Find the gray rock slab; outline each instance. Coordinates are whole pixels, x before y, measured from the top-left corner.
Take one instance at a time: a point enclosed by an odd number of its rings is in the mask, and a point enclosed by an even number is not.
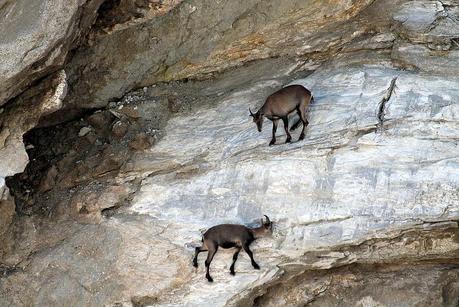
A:
[[[23,0],[14,1],[8,0],[1,0],[0,6],[0,105],[4,104],[9,99],[20,93],[34,81],[55,71],[62,66],[68,52],[74,41],[91,23],[95,15],[100,0],[92,1],[81,1],[73,0],[64,2],[52,0],[40,1],[35,0],[31,1]],[[85,16],[81,16],[84,11]]]
[[[223,252],[213,263],[212,270],[217,283],[204,287],[203,268],[191,284],[182,289],[178,305],[185,302],[192,305],[199,305],[210,299],[217,305],[224,305],[233,294],[271,278],[276,274],[278,265],[285,259],[298,259],[306,251],[359,240],[378,231],[430,221],[458,218],[459,213],[458,134],[459,80],[396,70],[383,67],[351,66],[340,70],[319,70],[307,78],[294,81],[311,89],[316,100],[310,110],[306,141],[268,147],[271,126],[266,119],[264,132],[258,133],[248,117],[247,107],[264,102],[260,89],[274,85],[276,81],[265,81],[254,85],[250,90],[236,92],[216,106],[174,118],[168,124],[165,137],[151,150],[148,157],[165,157],[174,165],[169,171],[143,179],[140,190],[133,199],[132,212],[150,215],[160,224],[168,225],[179,224],[181,229],[164,233],[178,246],[186,246],[191,242],[199,242],[201,230],[213,225],[228,222],[232,223],[255,224],[264,213],[276,222],[274,238],[261,240],[254,250],[264,269],[260,272],[251,270],[248,259],[243,259],[239,265],[242,272],[234,278],[225,275],[232,254]],[[393,77],[397,77],[395,90],[385,107],[385,120],[380,130],[377,116],[381,100],[386,94]],[[164,166],[163,162],[152,160],[144,165],[144,172]],[[190,167],[195,169],[196,173],[186,174]],[[279,136],[278,142],[282,142],[285,137]]]

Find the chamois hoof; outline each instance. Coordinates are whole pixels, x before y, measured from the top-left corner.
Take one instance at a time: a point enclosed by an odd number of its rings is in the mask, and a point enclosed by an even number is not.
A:
[[[275,140],[271,140],[269,144],[269,146],[270,146],[274,145],[276,141]]]
[[[234,271],[230,271],[230,274],[234,276],[236,275]]]
[[[261,269],[260,268],[260,267],[256,262],[254,265],[253,263],[253,268],[257,270]]]
[[[303,135],[302,133],[299,138],[299,141],[303,140],[305,137],[304,133]]]
[[[196,268],[198,268],[198,263],[193,263],[193,266]]]
[[[213,278],[209,276],[207,277],[206,277],[208,281],[209,282],[213,282]]]
[[[286,143],[291,143],[291,139],[287,139],[285,143],[288,144]]]

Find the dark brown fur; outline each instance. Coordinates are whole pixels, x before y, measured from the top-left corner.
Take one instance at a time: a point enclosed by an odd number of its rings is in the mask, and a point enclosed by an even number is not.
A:
[[[297,128],[301,122],[303,124],[303,128],[299,138],[299,140],[303,140],[305,136],[305,129],[309,123],[306,118],[306,111],[308,106],[313,100],[313,96],[309,90],[300,85],[290,85],[270,95],[266,100],[265,104],[254,114],[249,110],[254,122],[257,124],[258,131],[261,132],[264,117],[266,117],[273,122],[272,138],[269,144],[270,146],[275,144],[276,140],[275,134],[277,129],[278,120],[282,119],[284,124],[284,128],[287,135],[286,143],[292,142],[288,127],[288,115],[296,110],[300,118],[291,128],[292,131]]]
[[[265,215],[267,221],[265,222],[261,221],[261,226],[256,228],[249,228],[243,225],[231,224],[223,224],[211,227],[203,235],[202,241],[203,243],[201,247],[196,247],[193,262],[194,267],[198,267],[197,257],[200,252],[209,251],[205,262],[206,270],[206,277],[209,282],[213,281],[209,271],[212,260],[219,247],[225,248],[236,248],[236,251],[233,256],[233,261],[230,268],[230,274],[235,275],[234,267],[240,251],[244,249],[251,259],[252,266],[256,269],[260,268],[253,258],[253,254],[249,247],[252,242],[258,238],[272,233],[272,224],[268,217]]]

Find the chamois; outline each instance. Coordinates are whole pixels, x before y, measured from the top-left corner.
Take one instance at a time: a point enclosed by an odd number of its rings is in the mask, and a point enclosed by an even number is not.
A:
[[[266,117],[273,122],[272,138],[268,146],[274,145],[276,141],[276,133],[278,120],[282,119],[284,124],[284,128],[287,135],[286,143],[291,143],[291,137],[288,127],[288,115],[296,110],[300,118],[291,128],[290,130],[293,130],[297,128],[302,121],[303,127],[299,140],[303,140],[305,136],[304,130],[309,123],[306,118],[306,110],[308,106],[313,100],[313,96],[309,90],[300,85],[290,85],[268,96],[264,104],[255,114],[249,109],[250,114],[257,126],[259,132],[262,132],[263,117]]]
[[[235,247],[236,251],[233,256],[233,261],[230,267],[230,274],[235,276],[234,266],[240,252],[243,248],[250,257],[252,266],[256,269],[260,269],[259,265],[254,261],[253,254],[249,247],[252,242],[258,238],[271,234],[272,234],[272,223],[267,215],[263,215],[267,218],[265,223],[261,218],[261,226],[256,228],[249,228],[243,225],[231,224],[223,224],[214,226],[209,229],[203,234],[202,241],[203,243],[201,247],[195,247],[195,255],[193,259],[193,266],[197,268],[198,266],[197,258],[199,253],[205,251],[209,251],[205,262],[206,270],[206,277],[209,282],[214,282],[209,272],[210,265],[217,250],[220,246],[225,249]]]

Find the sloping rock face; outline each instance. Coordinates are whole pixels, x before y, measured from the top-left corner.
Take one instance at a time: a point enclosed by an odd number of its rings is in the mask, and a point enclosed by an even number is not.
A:
[[[327,50],[340,42],[344,33],[351,40],[353,36],[349,27],[337,28],[355,15],[373,1],[365,0],[343,1],[305,1],[291,0],[274,3],[256,0],[223,2],[207,1],[186,1],[177,6],[180,1],[166,1],[167,7],[177,5],[167,14],[163,14],[151,19],[138,18],[144,22],[137,22],[130,26],[118,26],[93,35],[89,47],[79,50],[68,66],[72,87],[67,103],[70,107],[98,107],[106,105],[108,100],[119,98],[128,90],[158,82],[201,76],[223,70],[251,60],[280,56],[291,56]],[[145,9],[144,15],[148,15],[149,10]]]
[[[334,246],[338,242],[356,242],[377,231],[430,221],[457,219],[459,212],[457,165],[457,107],[458,92],[454,93],[459,81],[399,71],[382,67],[352,66],[321,70],[304,79],[293,82],[314,89],[315,102],[310,111],[307,141],[269,147],[270,129],[259,135],[252,124],[247,122],[247,101],[261,101],[266,87],[280,86],[274,80],[252,85],[249,90],[234,94],[219,103],[216,108],[202,110],[191,116],[186,115],[170,120],[164,140],[157,144],[145,158],[148,162],[146,169],[136,167],[142,160],[133,161],[132,168],[138,171],[166,173],[143,179],[139,193],[135,195],[130,211],[151,215],[168,230],[173,220],[186,232],[178,236],[176,229],[163,235],[180,247],[199,237],[199,230],[217,223],[232,222],[246,223],[255,221],[265,213],[277,222],[274,239],[265,239],[257,248],[257,256],[265,266],[261,273],[252,270],[246,258],[238,266],[243,273],[228,281],[228,266],[231,262],[230,255],[217,257],[213,269],[216,285],[206,288],[202,269],[180,293],[180,299],[175,292],[167,302],[198,305],[210,300],[218,305],[227,303],[235,293],[262,283],[278,275],[284,265],[309,266],[311,259],[305,256],[305,251]],[[343,263],[360,262],[352,256],[338,253],[328,256],[325,267],[343,259]],[[396,91],[381,111],[380,102],[388,93],[391,82],[396,77]],[[439,99],[441,106],[432,104],[430,94],[445,91],[454,96]],[[458,253],[456,243],[448,246],[452,254]],[[375,301],[387,302],[383,296],[376,295]],[[196,291],[195,283],[201,284],[204,290]],[[379,112],[384,112],[384,121],[378,119]],[[428,305],[427,299],[420,303]]]
[[[400,302],[424,305],[457,301],[457,227],[458,210],[457,143],[457,87],[459,80],[398,70],[382,66],[365,67],[360,65],[341,66],[337,69],[332,65],[294,82],[314,89],[315,101],[309,113],[308,137],[305,141],[268,147],[269,125],[260,135],[247,117],[247,106],[255,104],[280,85],[277,78],[252,84],[238,92],[226,92],[214,106],[201,107],[173,118],[167,124],[164,137],[151,150],[136,153],[123,166],[115,181],[128,183],[134,178],[144,178],[128,207],[103,220],[97,227],[66,222],[46,223],[34,236],[16,246],[16,257],[22,255],[17,250],[38,249],[42,252],[15,266],[16,271],[3,278],[4,303],[49,305],[82,303],[87,306],[118,303],[140,305],[200,305],[210,301],[215,305],[280,304],[295,305],[315,301],[333,305],[339,300],[354,303],[396,304]],[[191,268],[192,246],[199,243],[201,230],[222,222],[255,223],[262,214],[268,214],[276,223],[273,238],[262,239],[254,247],[256,258],[262,266],[261,271],[252,270],[248,256],[241,256],[236,267],[236,277],[228,274],[232,253],[220,250],[211,266],[215,284],[210,285],[204,278],[203,258],[199,258],[200,267],[196,272]],[[437,288],[422,298],[404,293],[404,288],[420,287],[426,289],[435,284]],[[383,281],[399,275],[407,275],[398,282],[399,296],[388,295],[393,285]],[[382,109],[380,104],[396,77],[395,88]],[[359,291],[368,282],[386,291]],[[347,286],[329,281],[336,277],[348,281]],[[429,279],[415,278],[427,270]],[[22,283],[32,285],[25,291],[18,287]],[[222,88],[207,88],[207,94]],[[310,285],[311,275],[318,277]]]
[[[4,199],[9,198],[7,188],[5,184],[5,176],[10,176],[23,171],[28,161],[22,138],[23,134],[37,125],[40,118],[54,112],[62,106],[62,100],[66,96],[67,84],[65,71],[60,70],[63,66],[70,50],[76,47],[79,41],[85,34],[95,19],[97,10],[102,0],[86,1],[25,1],[0,0],[0,148],[0,196],[0,205]],[[0,228],[10,223],[1,221]],[[10,217],[10,213],[4,215]]]
[[[0,4],[0,26],[2,30],[0,34],[0,56],[2,60],[0,67],[0,106],[25,89],[34,81],[51,73],[62,67],[67,54],[70,48],[75,47],[75,41],[92,23],[96,15],[96,11],[101,1],[69,1],[65,3],[53,0],[32,2],[19,0],[20,1],[2,0]]]
[[[45,114],[62,107],[83,108],[109,105],[76,121],[34,131],[26,139],[34,148],[28,150],[32,160],[26,171],[9,181],[20,212],[24,204],[31,207],[13,220],[11,198],[0,189],[4,244],[0,248],[0,305],[165,306],[305,306],[355,305],[360,306],[456,306],[459,301],[459,224],[459,169],[458,145],[459,84],[457,54],[459,50],[459,5],[452,1],[382,1],[286,3],[290,10],[259,2],[240,2],[239,6],[224,7],[219,18],[214,2],[170,1],[163,6],[133,5],[121,0],[118,7],[104,7],[107,16],[96,23],[87,46],[81,48],[58,76],[49,78],[51,92],[39,97],[34,119],[26,122],[21,114],[5,108],[10,123],[21,123],[27,131]],[[195,246],[199,244],[202,231],[217,223],[239,223],[254,226],[265,213],[275,222],[273,237],[258,240],[252,247],[262,270],[254,270],[243,253],[236,264],[236,277],[228,274],[233,252],[219,249],[210,269],[215,281],[212,285],[204,279],[204,255],[200,255],[197,271],[190,265]],[[260,106],[268,94],[288,84],[300,84],[312,90],[315,99],[309,110],[306,140],[286,144],[285,135],[279,126],[277,146],[268,147],[271,126],[267,120],[262,134],[257,132],[248,115],[248,107]],[[259,57],[265,58],[201,81],[173,82],[143,87],[109,104],[110,98],[121,96],[132,87],[179,78],[203,76]],[[178,26],[185,22],[194,30],[205,29],[185,39]],[[147,42],[157,36],[159,49],[149,50]],[[312,14],[312,32],[299,30],[307,26]],[[151,68],[163,59],[165,69]],[[247,37],[263,37],[255,45]],[[209,33],[219,34],[212,46]],[[27,99],[11,105],[28,106]],[[225,30],[229,23],[239,31]],[[180,61],[193,58],[192,66]]]
[[[2,158],[0,161],[0,212],[2,213],[0,219],[0,233],[4,233],[11,223],[14,216],[14,202],[6,185],[6,178],[15,174],[23,171],[29,161],[23,140],[23,134],[34,127],[38,123],[40,116],[52,113],[62,106],[62,100],[66,93],[67,87],[65,72],[60,71],[41,81],[39,85],[33,87],[25,91],[20,97],[15,99],[14,103],[2,108],[2,114],[0,114],[0,155]]]

